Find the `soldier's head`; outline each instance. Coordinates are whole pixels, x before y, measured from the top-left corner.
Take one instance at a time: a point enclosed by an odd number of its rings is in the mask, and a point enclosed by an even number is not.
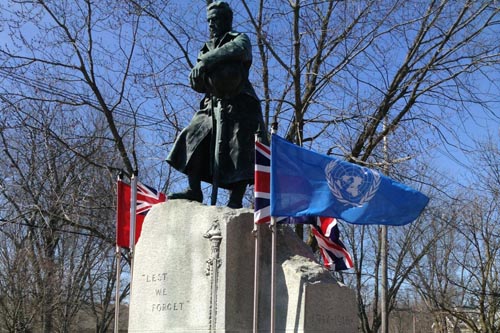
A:
[[[220,1],[215,1],[207,6],[207,19],[209,27],[210,35],[212,37],[219,37],[223,36],[226,32],[230,31],[232,28],[233,13],[228,3]]]

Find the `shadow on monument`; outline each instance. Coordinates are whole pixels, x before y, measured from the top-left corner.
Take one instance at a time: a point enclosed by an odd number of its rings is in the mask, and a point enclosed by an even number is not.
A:
[[[261,265],[259,283],[259,323],[258,327],[259,331],[268,332],[270,327],[271,321],[271,242],[270,232],[266,229],[265,232],[261,232],[261,252],[260,261]],[[278,257],[277,260],[278,262],[276,266],[276,288],[275,327],[277,331],[285,330],[287,321],[287,311],[289,304],[288,291],[284,272]],[[268,229],[267,225],[262,227]]]
[[[226,317],[227,332],[248,330],[252,326],[253,320],[254,261],[255,239],[252,232],[253,226],[253,214],[242,213],[248,217],[236,223],[227,223],[227,238],[234,241],[226,243],[227,259],[226,287],[228,291],[232,290],[235,292],[228,292],[226,300],[226,313],[234,314]],[[259,234],[261,245],[259,287],[259,331],[268,332],[270,327],[271,273],[271,234],[267,225],[262,225]],[[276,331],[285,330],[287,321],[288,293],[284,272],[279,262],[276,267]],[[276,261],[280,262],[280,256]]]

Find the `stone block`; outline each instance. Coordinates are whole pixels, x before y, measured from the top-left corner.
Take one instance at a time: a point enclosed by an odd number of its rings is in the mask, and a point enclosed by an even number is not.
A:
[[[231,209],[224,207],[207,206],[183,200],[172,200],[155,206],[148,214],[144,223],[141,237],[136,247],[130,301],[129,332],[252,332],[254,275],[254,257],[255,239],[253,233],[253,212],[248,209]],[[311,251],[288,226],[281,226],[278,230],[276,284],[276,332],[317,332],[344,333],[357,332],[357,318],[354,292],[336,282],[327,271],[314,261]],[[270,319],[271,235],[268,226],[261,226],[259,231],[261,246],[259,288],[259,332],[269,332]]]

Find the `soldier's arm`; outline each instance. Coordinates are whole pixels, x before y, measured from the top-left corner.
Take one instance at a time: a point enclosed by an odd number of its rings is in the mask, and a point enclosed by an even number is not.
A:
[[[207,68],[208,72],[211,68],[219,63],[227,61],[234,61],[251,62],[252,58],[251,45],[249,38],[246,34],[240,33],[232,40],[220,47],[209,51],[200,56],[199,60]]]

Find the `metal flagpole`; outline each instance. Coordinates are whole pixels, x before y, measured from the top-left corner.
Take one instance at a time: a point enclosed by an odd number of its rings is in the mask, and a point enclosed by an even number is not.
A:
[[[120,304],[120,279],[121,271],[120,258],[121,260],[120,248],[117,241],[115,249],[116,261],[116,278],[115,283],[116,287],[115,292],[115,308],[114,329],[114,333],[119,333],[119,326]],[[121,173],[117,178],[117,195],[119,196],[120,194],[118,186],[118,182],[121,181]],[[117,211],[116,232],[118,236],[118,213]],[[118,196],[117,205],[118,210],[118,202],[119,198]]]
[[[277,234],[276,221],[275,217],[271,217],[271,222],[270,227],[272,235],[271,264],[271,302],[270,306],[271,306],[270,328],[270,332],[273,333],[275,332],[275,312],[276,290],[276,262]]]
[[[383,225],[381,228],[381,263],[382,267],[381,296],[381,333],[389,333],[388,299],[388,268],[387,264],[388,256],[388,252],[387,248],[388,242],[388,233],[387,226]],[[388,141],[387,135],[383,137],[384,165],[383,170],[386,176],[388,174],[388,165],[389,161],[388,154]],[[384,131],[386,128],[386,122],[384,122]]]
[[[260,265],[260,225],[255,223],[252,231],[254,238],[254,277],[253,310],[253,333],[258,333],[258,327],[259,295],[259,287]],[[255,141],[258,141],[258,136],[259,135],[255,134]],[[257,163],[257,161],[254,162]]]
[[[137,170],[132,174],[131,181],[131,198],[130,203],[131,201],[130,208],[130,241],[129,245],[130,253],[130,295],[132,292],[133,270],[134,265],[135,247],[136,223],[136,217],[137,195]]]
[[[260,265],[260,225],[254,223],[254,227],[252,231],[255,240],[254,244],[255,248],[254,267],[254,291],[253,298],[254,296],[253,311],[253,333],[258,333],[258,319],[259,287]]]
[[[382,279],[381,284],[382,288],[381,293],[381,333],[388,333],[388,308],[387,304],[388,292],[387,259],[388,252],[387,251],[387,226],[383,225],[381,228],[381,249]]]
[[[276,257],[277,239],[277,235],[276,220],[274,216],[271,216],[270,230],[272,234],[271,253],[271,303],[270,332],[273,333],[275,332],[275,320],[276,286]],[[277,122],[274,122],[271,127],[271,134],[275,134],[278,126]]]
[[[117,243],[116,248],[116,280],[115,285],[116,283],[115,298],[115,314],[114,329],[114,333],[118,333],[119,331],[119,324],[120,302],[120,287],[121,265],[120,266],[121,257],[120,248]]]

